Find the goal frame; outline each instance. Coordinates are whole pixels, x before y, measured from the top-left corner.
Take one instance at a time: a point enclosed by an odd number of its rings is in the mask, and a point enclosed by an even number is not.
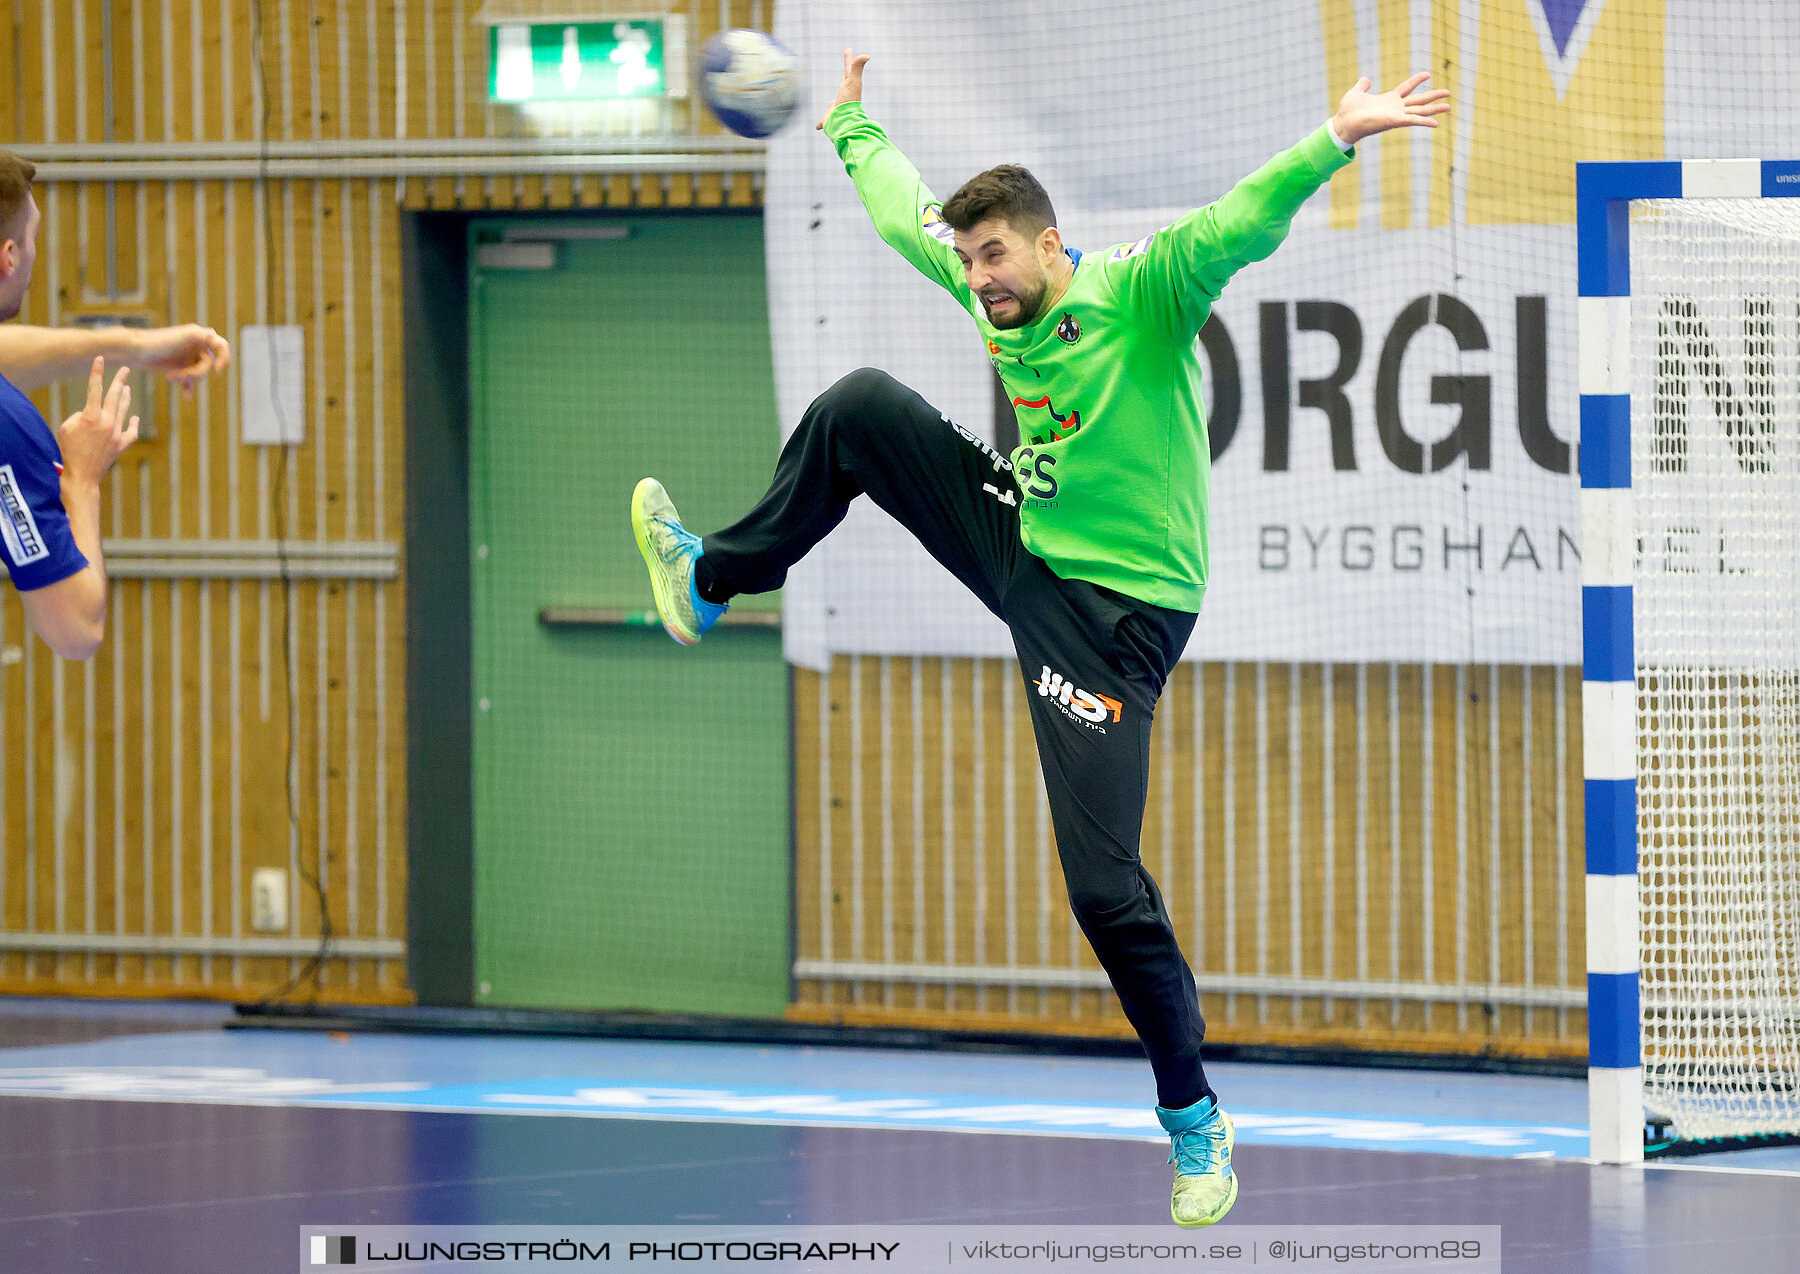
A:
[[[1800,198],[1800,160],[1722,159],[1721,160],[1577,163],[1579,457],[1582,545],[1583,715],[1590,1157],[1610,1164],[1640,1162],[1644,1157],[1644,1129],[1637,814],[1636,680],[1633,629],[1634,544],[1631,471],[1630,202],[1639,199]]]

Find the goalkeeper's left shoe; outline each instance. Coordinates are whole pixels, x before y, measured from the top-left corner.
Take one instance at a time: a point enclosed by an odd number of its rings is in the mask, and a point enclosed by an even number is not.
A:
[[[1171,1215],[1176,1224],[1188,1229],[1211,1225],[1221,1220],[1236,1202],[1239,1184],[1231,1163],[1236,1131],[1229,1115],[1218,1108],[1213,1098],[1206,1098],[1191,1106],[1177,1110],[1156,1107],[1157,1119],[1171,1135],[1173,1146],[1169,1162],[1176,1166],[1171,1202]]]
[[[728,609],[726,604],[708,602],[699,596],[693,569],[702,552],[700,538],[684,528],[660,481],[647,477],[639,482],[633,494],[631,514],[635,538],[650,575],[657,612],[668,634],[681,645],[694,646]]]

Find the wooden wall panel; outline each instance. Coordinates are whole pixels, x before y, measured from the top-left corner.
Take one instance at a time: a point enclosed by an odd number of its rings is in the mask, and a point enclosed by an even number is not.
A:
[[[1585,1054],[1585,1014],[1570,1005],[1584,987],[1578,668],[1182,664],[1166,689],[1156,720],[1141,855],[1160,885],[1199,983],[1212,1037],[1223,1040],[1569,1058]],[[1009,661],[838,657],[827,676],[796,674],[797,956],[806,963],[907,966],[891,976],[806,974],[792,1013],[802,1019],[1125,1035],[1130,1031],[1068,911],[1018,671]]]
[[[265,865],[289,870],[295,950],[313,950],[321,933],[319,899],[303,877],[321,879],[332,933],[385,954],[329,958],[303,993],[330,999],[405,999],[404,562],[396,579],[131,578],[115,553],[107,646],[87,665],[65,665],[26,632],[14,593],[0,599],[0,991],[254,996],[279,989],[306,968],[304,958],[257,953],[249,927],[249,874]],[[485,210],[750,205],[760,201],[760,174],[722,157],[717,171],[697,175],[616,169],[540,176],[522,144],[521,171],[469,176],[454,169],[372,177],[346,171],[302,178],[172,171],[147,179],[67,178],[41,152],[42,251],[23,320],[57,325],[92,313],[210,323],[233,338],[247,323],[299,324],[306,336],[306,443],[283,451],[241,445],[236,370],[186,400],[162,386],[150,392],[156,434],[120,460],[106,486],[103,531],[109,541],[178,540],[184,554],[279,538],[323,546],[396,545],[403,531],[400,218],[406,208]],[[622,121],[593,113],[544,120],[488,105],[486,28],[473,21],[488,0],[335,0],[0,0],[0,59],[12,87],[0,109],[8,145],[30,156],[48,147],[98,143],[119,161],[214,143],[328,144],[416,139],[523,139],[599,121],[615,132]],[[688,16],[691,50],[719,26],[717,2],[597,5],[634,16],[652,8]],[[722,132],[705,113],[684,102],[648,121],[702,137]],[[53,386],[36,400],[54,424],[78,402],[79,386]],[[763,16],[764,5],[735,0],[728,17],[740,26]]]
[[[25,633],[15,598],[0,600],[0,934],[235,938],[246,933],[248,874],[258,866],[311,867],[321,845],[333,931],[376,942],[405,934],[403,570],[397,581],[114,580],[109,644],[90,665],[64,666]],[[1582,984],[1578,687],[1565,669],[1187,665],[1171,684],[1159,717],[1143,844],[1202,980],[1253,977],[1578,987]],[[50,323],[107,311],[205,320],[232,334],[250,322],[298,322],[307,332],[309,441],[283,455],[239,445],[236,377],[207,386],[190,402],[156,391],[157,436],[124,458],[107,487],[108,538],[392,544],[402,530],[399,228],[401,211],[746,206],[760,201],[759,175],[722,158],[714,172],[618,171],[116,181],[46,181],[44,251],[25,317]],[[1098,972],[1067,912],[1022,695],[1010,665],[933,659],[839,662],[828,678],[797,677],[797,918],[802,959],[977,964]],[[0,56],[15,89],[0,112],[12,145],[497,138],[576,130],[583,117],[539,118],[487,104],[484,3],[527,10],[556,0],[78,0],[65,6],[0,0]],[[1204,1006],[1219,1038],[1326,1040],[1569,1053],[1581,1050],[1580,1011],[1422,999],[1211,991]],[[1111,993],[1093,986],[807,979],[795,1012],[956,1020],[1125,1033]],[[288,957],[0,948],[0,988],[252,994],[280,986],[301,967]],[[403,997],[401,959],[333,959],[322,976],[326,997]],[[693,0],[660,7],[689,16],[694,49],[719,25],[720,4]],[[653,122],[678,133],[719,134],[706,112],[680,103]],[[317,938],[317,902],[297,885],[295,937]],[[730,22],[757,26],[773,6],[730,0]],[[38,397],[55,420],[73,404],[61,386]],[[286,757],[295,756],[291,833]]]

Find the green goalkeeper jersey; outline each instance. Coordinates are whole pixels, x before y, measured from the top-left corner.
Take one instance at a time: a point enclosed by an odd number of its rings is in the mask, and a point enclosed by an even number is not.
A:
[[[1300,205],[1349,159],[1324,126],[1234,186],[1225,196],[1135,243],[1083,254],[1072,252],[1074,276],[1062,297],[1036,323],[1009,331],[994,328],[968,286],[938,201],[913,166],[856,102],[833,109],[824,124],[880,235],[918,269],[952,293],[975,320],[1018,416],[1021,445],[1011,454],[1024,544],[1062,578],[1085,580],[1157,606],[1197,613],[1207,584],[1210,456],[1196,337],[1226,282],[1245,264],[1266,257],[1281,243]]]

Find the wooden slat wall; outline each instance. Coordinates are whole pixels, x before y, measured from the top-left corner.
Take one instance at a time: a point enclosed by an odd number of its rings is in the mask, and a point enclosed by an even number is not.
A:
[[[1492,985],[1578,991],[1585,986],[1579,668],[1182,664],[1164,695],[1155,727],[1142,856],[1161,886],[1200,986],[1211,1039],[1575,1058],[1585,1055],[1585,1014],[1580,1008],[1500,1006],[1444,999],[1206,992],[1210,976],[1425,984],[1444,989]],[[1099,971],[1069,914],[1018,671],[1009,661],[837,657],[828,676],[796,675],[797,934],[800,960]],[[1130,1035],[1110,990],[812,977],[801,980],[793,1015],[805,1019]]]
[[[89,665],[65,665],[25,633],[15,597],[0,592],[0,933],[235,937],[247,933],[247,880],[254,867],[312,865],[322,844],[334,932],[392,939],[405,934],[403,574],[391,582],[115,581],[108,645]],[[1359,750],[1355,668],[1326,669],[1188,664],[1174,680],[1160,714],[1144,846],[1204,985],[1209,972],[1581,986],[1579,686],[1573,671],[1517,668],[1431,669],[1433,762],[1425,783],[1423,670],[1377,666],[1365,671],[1367,745]],[[43,247],[26,321],[112,311],[217,325],[292,321],[307,330],[308,442],[284,454],[236,444],[236,378],[207,385],[192,403],[156,394],[157,438],[124,457],[108,486],[108,537],[390,541],[401,535],[399,210],[745,206],[761,199],[751,172],[714,173],[115,183],[111,266],[105,183],[46,184]],[[915,661],[838,660],[830,677],[797,676],[798,925],[802,958],[1095,968],[1066,911],[1022,693],[1005,663],[931,659]],[[103,32],[111,21],[113,142],[255,140],[264,105],[255,70],[258,27],[271,140],[526,136],[544,125],[488,103],[480,0],[72,0],[0,0],[0,58],[17,90],[0,108],[9,146],[108,141]],[[1580,1011],[1208,993],[1214,1037],[1580,1054]],[[795,1015],[997,1023],[1039,1030],[1126,1031],[1105,991],[806,981]],[[0,951],[0,989],[249,995],[282,985],[298,967],[290,958]],[[325,998],[405,998],[402,960],[331,960],[321,975]],[[721,23],[763,25],[763,4],[688,0],[694,48]],[[677,105],[656,127],[701,134],[719,131],[703,111]],[[1399,801],[1390,803],[1389,676],[1397,699]],[[318,936],[318,907],[298,884],[295,937]],[[73,404],[60,387],[38,398],[54,421]],[[1553,738],[1560,678],[1566,736],[1559,769]],[[1359,781],[1365,795],[1360,878],[1355,857]],[[291,836],[283,757],[296,757]],[[1529,751],[1518,740],[1526,699],[1537,731]],[[835,743],[828,777],[816,762],[824,729]]]
[[[0,934],[73,939],[71,952],[0,941],[0,991],[252,996],[284,985],[305,963],[292,957],[81,951],[80,942],[248,937],[249,873],[262,865],[291,870],[294,939],[317,940],[320,908],[301,878],[321,863],[334,935],[395,943],[405,935],[403,562],[399,581],[114,580],[106,647],[87,665],[65,664],[26,631],[15,593],[0,595]],[[106,537],[397,543],[403,524],[399,219],[403,208],[683,207],[756,204],[761,194],[750,171],[535,176],[44,182],[39,262],[22,321],[55,324],[107,312],[212,324],[232,337],[247,323],[296,323],[306,330],[306,443],[284,450],[239,444],[236,372],[205,385],[191,403],[159,388],[151,405],[157,433],[116,465],[106,491]],[[54,144],[520,137],[545,126],[487,102],[486,28],[474,22],[482,0],[0,0],[0,57],[13,89],[0,104],[1,144],[25,153]],[[325,999],[407,999],[403,957],[327,960],[317,980]],[[692,49],[718,27],[763,21],[761,0],[648,4],[582,5],[603,13],[686,12]],[[679,103],[649,125],[682,134],[720,131],[703,110]],[[36,396],[53,424],[77,401],[62,385]]]

